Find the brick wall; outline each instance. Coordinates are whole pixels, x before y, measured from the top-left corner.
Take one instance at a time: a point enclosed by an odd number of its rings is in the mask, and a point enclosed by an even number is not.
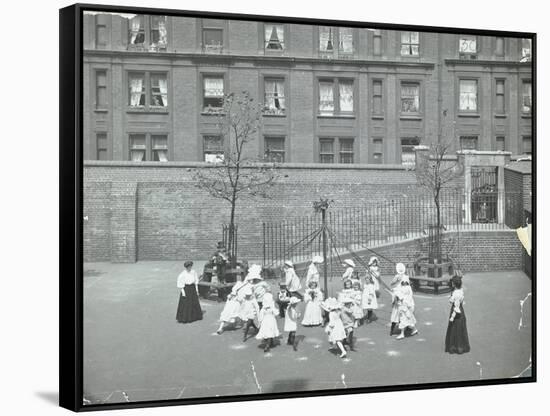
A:
[[[221,236],[221,225],[228,221],[229,203],[211,198],[203,191],[194,186],[192,175],[197,164],[175,163],[166,164],[161,167],[157,164],[124,162],[87,162],[84,171],[84,215],[88,217],[84,224],[84,261],[105,261],[124,262],[137,260],[202,258],[211,251]],[[262,221],[275,221],[312,215],[312,201],[324,197],[334,199],[333,208],[357,207],[369,202],[396,199],[419,194],[414,173],[399,166],[368,167],[356,165],[352,167],[309,165],[305,167],[295,164],[279,170],[280,177],[272,190],[272,199],[241,200],[236,222],[239,226],[239,249],[250,258],[260,258],[262,253],[261,240]]]

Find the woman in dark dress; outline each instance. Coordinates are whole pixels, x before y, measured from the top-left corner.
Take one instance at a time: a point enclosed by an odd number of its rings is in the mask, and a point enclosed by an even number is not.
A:
[[[177,312],[176,319],[179,323],[188,323],[203,319],[202,318],[202,312],[197,292],[198,281],[198,276],[195,270],[192,269],[193,263],[192,261],[186,261],[184,264],[185,269],[179,274],[177,281],[177,285],[180,290],[180,295]]]
[[[456,273],[451,280],[453,287],[453,291],[449,301],[451,304],[450,316],[445,341],[445,352],[453,354],[460,354],[470,352],[470,347],[466,323],[466,318],[463,305],[464,301],[464,293],[462,287],[462,277]]]

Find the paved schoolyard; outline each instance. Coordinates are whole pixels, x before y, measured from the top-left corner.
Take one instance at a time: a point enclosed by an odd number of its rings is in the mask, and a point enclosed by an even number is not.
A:
[[[465,308],[472,352],[459,356],[444,353],[444,340],[449,310],[448,295],[415,294],[419,334],[399,341],[389,335],[390,297],[384,291],[380,299],[379,320],[356,330],[358,352],[348,352],[348,359],[343,360],[331,352],[323,328],[298,328],[301,339],[297,353],[283,342],[266,354],[258,347],[259,342],[253,337],[243,344],[241,330],[227,331],[220,336],[215,334],[218,324],[217,320],[223,305],[213,300],[201,300],[205,319],[191,324],[177,324],[175,316],[179,293],[174,282],[183,265],[178,262],[141,262],[134,264],[89,263],[85,265],[84,292],[84,396],[92,403],[102,403],[226,395],[326,389],[479,379],[481,365],[483,379],[504,378],[531,374],[523,371],[529,366],[531,346],[530,300],[524,304],[523,326],[519,329],[520,302],[531,290],[531,281],[521,272],[468,273],[464,279],[466,298]],[[330,285],[334,294],[341,282],[336,277]],[[196,269],[201,271],[203,262],[196,262]]]

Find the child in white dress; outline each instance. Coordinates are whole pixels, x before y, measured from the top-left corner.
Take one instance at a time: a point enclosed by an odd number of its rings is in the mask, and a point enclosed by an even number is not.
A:
[[[328,339],[330,343],[337,346],[341,352],[340,357],[343,358],[347,355],[346,351],[343,345],[343,342],[346,338],[346,333],[340,314],[341,304],[334,298],[330,298],[322,303],[324,309],[329,312],[329,320],[325,330],[328,335]]]
[[[361,284],[359,280],[354,280],[352,285],[353,291],[351,295],[353,302],[352,309],[354,320],[354,328],[357,328],[362,322],[364,315],[362,305],[362,297]]]
[[[354,299],[347,297],[348,298],[343,298],[341,302],[343,305],[340,316],[346,333],[346,339],[345,341],[348,345],[351,351],[355,351],[354,344],[354,337],[355,319],[353,310],[354,304]]]
[[[244,298],[241,305],[240,314],[241,319],[245,324],[243,339],[243,343],[247,340],[248,332],[250,328],[254,328],[254,330],[258,331],[258,328],[255,323],[255,319],[257,319],[260,311],[259,306],[253,294],[252,288],[248,286],[243,289],[243,294]]]
[[[287,341],[287,345],[292,345],[294,351],[297,351],[298,342],[297,342],[296,338],[297,322],[300,316],[297,306],[300,301],[300,299],[294,296],[290,298],[289,304],[286,310],[284,324],[284,331],[289,333]]]
[[[349,298],[353,296],[353,283],[351,279],[348,279],[343,282],[343,288],[338,294],[338,300],[341,304],[342,303],[342,299],[347,298]]]
[[[362,295],[362,307],[366,316],[366,322],[369,323],[377,319],[376,315],[373,311],[378,308],[378,303],[376,295],[376,288],[373,277],[367,273],[365,280],[365,284]]]
[[[259,340],[263,340],[264,352],[268,352],[273,345],[274,339],[275,338],[279,337],[280,333],[278,329],[276,320],[277,310],[271,293],[266,293],[263,297],[263,305],[259,315],[260,328],[255,338]]]
[[[399,318],[399,307],[397,301],[398,298],[395,295],[396,289],[400,291],[401,284],[400,286],[401,280],[405,277],[409,278],[405,275],[406,269],[405,265],[402,263],[396,263],[396,271],[397,273],[390,283],[393,292],[392,295],[392,309],[390,318],[391,322],[390,336],[395,335],[398,328]]]
[[[409,327],[411,336],[418,334],[416,327],[416,319],[414,313],[414,306],[415,308],[412,289],[410,285],[410,281],[408,276],[404,276],[401,280],[400,286],[395,290],[396,302],[398,306],[398,327],[400,332],[396,339],[403,339],[405,336],[405,330]]]
[[[220,315],[220,324],[218,330],[216,331],[220,336],[226,327],[231,326],[236,326],[242,320],[240,319],[241,305],[242,301],[244,298],[242,294],[244,291],[245,286],[249,284],[242,281],[238,281],[232,288],[232,290],[228,296],[226,302],[222,311]]]
[[[318,285],[316,281],[311,281],[308,288],[305,293],[305,297],[306,305],[302,325],[307,326],[317,326],[322,324],[323,322],[321,303],[323,300],[323,294],[321,290],[317,287]]]

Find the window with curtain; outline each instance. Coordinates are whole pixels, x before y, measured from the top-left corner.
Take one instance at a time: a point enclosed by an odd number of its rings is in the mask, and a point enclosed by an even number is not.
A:
[[[340,146],[339,153],[339,163],[352,164],[354,163],[354,138],[339,138],[339,145]]]
[[[105,70],[96,70],[96,109],[103,109],[107,108],[107,74]]]
[[[151,106],[160,107],[168,107],[168,100],[167,96],[168,94],[167,83],[167,79],[166,74],[151,74],[150,78],[151,82]]]
[[[523,81],[522,84],[522,112],[525,113],[531,113],[532,107],[532,85],[531,81]]]
[[[401,113],[420,113],[420,85],[417,83],[401,83]]]
[[[129,105],[132,107],[144,107],[146,104],[145,81],[145,73],[130,73],[129,76]]]
[[[97,133],[96,136],[96,156],[97,160],[108,160],[108,150],[107,133],[101,132],[103,133]]]
[[[319,140],[319,159],[320,163],[334,163],[334,138],[323,138]]]
[[[265,78],[264,83],[264,114],[281,115],[285,115],[285,84],[283,78]]]
[[[223,49],[223,29],[215,28],[203,28],[203,49],[208,52],[221,52]]]
[[[151,148],[152,160],[155,161],[165,162],[168,161],[168,150],[167,135],[151,135]]]
[[[208,76],[203,78],[203,106],[205,111],[213,109],[219,110],[223,107],[224,91],[224,80],[223,76]]]
[[[135,162],[146,161],[146,138],[145,134],[131,134],[130,137],[130,141],[129,145],[130,151],[130,160]]]
[[[461,150],[478,150],[478,137],[476,136],[460,136],[460,142]]]
[[[478,107],[477,102],[477,93],[478,85],[477,80],[459,80],[459,111],[477,111]]]
[[[382,80],[374,80],[373,83],[373,105],[372,110],[373,114],[378,115],[384,114],[383,113],[383,103],[382,84]]]
[[[151,16],[151,26],[150,30],[151,44],[153,46],[157,46],[159,47],[166,46],[167,42],[166,16]]]
[[[354,112],[354,80],[350,79],[323,79],[319,81],[319,115],[337,115],[339,114],[348,115]]]
[[[223,137],[218,135],[207,135],[203,137],[203,149],[204,161],[210,163],[219,163],[224,161],[225,151]]]
[[[339,52],[346,54],[352,54],[354,50],[353,43],[353,28],[339,28]]]
[[[129,43],[132,45],[143,45],[145,42],[145,33],[144,16],[138,15],[130,19],[129,26]]]
[[[401,32],[401,56],[419,56],[419,32]]]
[[[328,114],[330,115],[334,114],[335,109],[334,94],[334,81],[321,81],[319,84],[319,112],[322,114]]]
[[[319,26],[319,51],[324,52],[334,52],[334,28],[330,27],[325,27]]]
[[[266,161],[278,163],[284,163],[285,159],[285,138],[278,136],[266,136],[264,139],[264,158]]]
[[[521,52],[521,62],[527,62],[531,61],[531,39],[522,39],[521,42],[521,47],[522,45]]]
[[[496,95],[495,112],[498,114],[504,114],[506,109],[505,108],[505,80],[496,80]]]
[[[264,24],[264,41],[265,49],[270,50],[284,50],[285,46],[284,31],[284,25],[280,24]]]
[[[401,164],[405,166],[415,166],[416,159],[415,156],[415,152],[414,147],[420,144],[420,139],[415,137],[413,138],[401,138]]]
[[[459,54],[462,56],[471,55],[475,55],[477,52],[477,40],[476,36],[462,35],[459,39]]]
[[[381,164],[384,162],[383,151],[383,139],[381,138],[374,138],[372,144],[372,157],[371,162],[377,164]]]

